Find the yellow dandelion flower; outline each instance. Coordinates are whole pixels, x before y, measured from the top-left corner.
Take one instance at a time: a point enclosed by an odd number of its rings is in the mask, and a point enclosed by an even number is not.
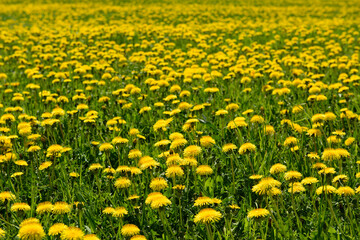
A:
[[[260,175],[254,174],[256,175],[252,175],[248,178],[254,180],[258,180],[264,177],[262,176],[264,175]]]
[[[275,134],[275,130],[273,126],[269,125],[266,125],[264,129],[265,134],[267,135],[271,135]]]
[[[298,140],[294,137],[287,137],[285,141],[284,142],[284,146],[294,146],[298,144]]]
[[[290,189],[289,187],[288,192],[293,193],[297,193],[306,191],[306,190],[302,183],[298,182],[295,182],[290,184]]]
[[[118,188],[122,189],[123,188],[128,188],[131,184],[131,182],[129,178],[125,177],[121,177],[117,179],[114,184],[115,187]]]
[[[5,237],[6,233],[3,229],[0,228],[0,238],[1,238]]]
[[[176,139],[175,139],[171,142],[170,149],[176,149],[187,144],[189,142],[186,139],[182,138],[178,138]]]
[[[143,235],[135,235],[131,237],[130,240],[147,240],[147,238]]]
[[[140,232],[140,230],[136,225],[132,224],[125,224],[121,229],[121,234],[126,237],[130,237],[136,235],[138,235]]]
[[[354,137],[350,137],[346,139],[344,143],[346,146],[350,146],[351,144],[355,142],[356,139]]]
[[[208,136],[203,136],[202,138],[201,136],[200,143],[202,147],[213,147],[211,146],[215,145],[215,141],[212,137]]]
[[[31,207],[26,203],[15,203],[11,206],[10,210],[13,212],[24,211],[24,212],[26,211],[30,211],[31,209]]]
[[[104,143],[100,145],[99,150],[103,152],[107,152],[112,150],[113,149],[115,148],[109,143]]]
[[[47,161],[45,162],[41,164],[40,163],[39,170],[41,171],[46,169],[52,165],[52,162],[51,161]]]
[[[68,226],[63,223],[56,223],[52,225],[49,229],[48,234],[49,236],[53,236],[60,235],[64,230],[68,228]]]
[[[336,172],[334,168],[327,167],[322,169],[317,173],[326,175],[329,174],[335,174]]]
[[[317,178],[313,177],[308,177],[304,178],[301,182],[301,184],[305,185],[309,185],[314,184],[319,182],[319,180]]]
[[[259,183],[255,185],[252,187],[252,191],[256,193],[257,194],[261,195],[265,195],[270,194],[273,187],[279,187],[281,186],[281,182],[278,181],[271,177],[265,177],[267,178],[262,178]]]
[[[184,150],[184,156],[187,157],[195,157],[199,155],[202,151],[201,147],[195,145],[191,145],[187,147]]]
[[[68,227],[63,230],[61,234],[61,240],[83,240],[83,238],[85,235],[83,231],[79,228],[75,227]]]
[[[195,223],[201,223],[206,224],[219,221],[222,217],[222,214],[218,211],[211,208],[207,208],[200,210],[200,212],[199,213],[195,215],[194,220]]]
[[[8,201],[12,201],[16,199],[16,196],[10,192],[6,191],[5,192],[1,192],[0,195],[0,201],[3,202]]]
[[[339,195],[347,196],[351,196],[355,195],[355,190],[348,186],[342,186],[338,188],[336,192]]]
[[[274,164],[270,169],[270,173],[272,174],[276,174],[284,172],[287,170],[287,167],[284,165],[280,163],[276,163],[278,164]]]
[[[159,177],[157,178],[155,178],[151,180],[150,184],[150,188],[154,191],[159,191],[164,189],[168,187],[168,185],[166,179]]]
[[[316,163],[314,164],[313,164],[312,168],[320,170],[326,168],[327,166],[323,163]]]
[[[166,196],[162,195],[158,195],[154,197],[151,202],[151,207],[152,209],[156,209],[161,208],[167,206],[171,204],[171,202]]]
[[[250,143],[243,143],[245,144],[241,145],[241,148],[240,146],[239,152],[241,155],[244,154],[252,152],[255,152],[256,150],[256,146],[254,144]]]
[[[168,167],[166,171],[166,177],[171,178],[178,176],[181,177],[184,175],[184,171],[183,170],[180,166],[176,165],[171,165],[173,166]]]
[[[307,153],[307,157],[311,158],[309,159],[315,159],[313,160],[317,159],[320,159],[320,156],[316,153],[312,152],[308,154]]]
[[[347,182],[349,178],[348,177],[348,176],[342,174],[342,175],[335,176],[332,181],[332,183],[338,183],[336,182],[341,183],[339,182],[345,183]]]
[[[102,212],[103,214],[112,215],[115,211],[116,210],[112,207],[106,207]]]
[[[20,227],[19,231],[18,236],[21,240],[39,240],[44,239],[46,235],[44,230],[41,224],[39,223],[30,223]]]
[[[49,213],[52,212],[53,206],[54,205],[50,202],[41,202],[43,203],[39,203],[36,209],[36,213],[39,214]]]
[[[335,150],[337,149],[333,149],[330,148],[326,149],[325,149],[322,154],[322,159],[326,161],[328,161],[339,160],[341,157],[338,151]]]
[[[208,205],[213,204],[213,199],[209,197],[205,196],[201,197],[198,197],[195,201],[194,205],[195,207],[200,206],[204,206]]]
[[[149,194],[148,195],[145,201],[146,204],[151,204],[154,199],[159,196],[162,196],[163,194],[159,192],[153,192]]]
[[[65,202],[56,202],[53,206],[52,212],[55,214],[65,214],[70,212],[71,210],[71,205]]]
[[[92,234],[88,234],[84,236],[83,240],[100,240],[99,236],[98,238],[97,235],[93,234]]]
[[[248,212],[248,213],[247,217],[251,219],[253,218],[258,219],[269,216],[270,214],[270,213],[267,209],[259,208],[258,209],[254,209]]]
[[[290,171],[286,172],[284,176],[285,180],[290,181],[297,180],[302,178],[302,174],[300,172],[294,171]]]
[[[98,170],[103,168],[103,166],[102,165],[98,163],[93,163],[95,164],[91,164],[89,167],[89,171],[93,171]]]
[[[118,207],[116,208],[115,208],[112,214],[113,217],[116,217],[121,218],[128,214],[128,211],[123,207]]]
[[[196,172],[197,174],[202,176],[211,175],[213,172],[213,170],[210,166],[206,165],[201,165],[196,168]]]
[[[237,146],[235,144],[229,143],[227,144],[225,144],[222,149],[222,151],[226,153],[237,149]]]
[[[322,186],[316,189],[316,194],[319,195],[323,194],[323,193],[327,194],[336,193],[337,191],[338,190],[334,187],[330,185],[324,185],[326,186]]]

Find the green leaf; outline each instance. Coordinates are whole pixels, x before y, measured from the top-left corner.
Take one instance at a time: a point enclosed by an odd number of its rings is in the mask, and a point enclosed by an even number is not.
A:
[[[334,234],[337,232],[333,227],[329,227],[328,232]]]

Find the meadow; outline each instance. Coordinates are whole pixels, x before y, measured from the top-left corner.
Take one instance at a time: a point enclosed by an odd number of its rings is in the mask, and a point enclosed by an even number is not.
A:
[[[360,232],[359,220],[360,168],[359,152],[360,70],[359,1],[339,1],[225,1],[220,4],[213,1],[184,2],[155,0],[140,2],[69,2],[3,1],[0,6],[0,239],[37,240],[101,240],[111,239],[134,240],[187,239],[198,240],[279,239],[357,239]]]

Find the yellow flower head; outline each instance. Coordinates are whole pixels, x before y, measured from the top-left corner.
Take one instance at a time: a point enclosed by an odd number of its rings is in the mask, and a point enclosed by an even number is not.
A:
[[[200,210],[200,212],[199,213],[195,215],[194,220],[195,223],[200,223],[207,224],[212,222],[216,222],[220,220],[222,218],[222,214],[218,211],[211,208],[207,208]]]

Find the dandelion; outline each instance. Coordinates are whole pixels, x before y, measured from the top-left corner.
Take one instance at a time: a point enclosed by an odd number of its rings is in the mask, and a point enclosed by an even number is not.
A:
[[[319,159],[320,159],[320,156],[316,153],[312,152],[308,154],[307,153],[307,157],[309,157],[309,158],[314,160]]]
[[[265,119],[264,121],[264,118],[258,115],[254,115],[250,120],[251,123],[258,123],[259,124],[264,123]]]
[[[67,204],[69,203],[63,202],[56,202],[53,206],[52,212],[55,214],[65,214],[70,212],[71,210],[71,205]]]
[[[177,139],[183,139],[184,138],[183,134],[176,132],[175,132],[171,134],[170,133],[169,138],[172,142],[173,141]]]
[[[50,167],[53,163],[51,161],[47,161],[45,162],[41,164],[40,163],[39,170],[41,171],[46,169]]]
[[[256,146],[254,144],[250,143],[246,143],[242,145],[241,146],[239,150],[239,153],[242,154],[250,153],[251,152],[255,152],[256,148]]]
[[[270,169],[270,173],[272,174],[276,174],[284,172],[288,169],[287,168],[285,165],[278,163],[276,164],[274,164]]]
[[[141,158],[142,156],[142,154],[140,150],[136,149],[133,149],[129,151],[128,158],[133,159],[137,158]]]
[[[48,233],[49,236],[53,236],[60,235],[67,227],[68,229],[68,226],[62,223],[56,223],[50,227]]]
[[[24,220],[20,223],[20,228],[26,225],[34,223],[40,223],[40,220],[36,218],[28,218]]]
[[[67,227],[69,228],[65,228],[61,233],[61,239],[64,240],[83,240],[83,238],[85,235],[83,231],[79,228],[75,227]]]
[[[0,238],[1,238],[5,237],[6,233],[3,229],[0,228]]]
[[[61,156],[61,153],[63,149],[63,147],[57,144],[53,144],[55,145],[51,145],[47,150],[47,154],[46,156],[48,157],[53,156],[57,157]]]
[[[351,196],[355,195],[355,191],[350,187],[346,186],[342,187],[339,187],[336,192],[339,195],[347,196]]]
[[[265,134],[267,135],[271,135],[275,134],[275,130],[273,126],[269,125],[266,125],[264,129]]]
[[[151,204],[156,197],[161,196],[162,196],[162,193],[158,192],[153,192],[151,193],[147,196],[147,197],[145,201],[146,204]]]
[[[106,207],[102,212],[103,214],[112,215],[115,211],[115,209],[111,207]]]
[[[208,136],[203,136],[202,138],[201,136],[200,143],[202,147],[213,147],[211,146],[215,145],[215,141],[212,137]]]
[[[348,176],[341,174],[342,175],[335,176],[332,181],[334,183],[341,183],[339,182],[345,183],[347,182],[349,178],[348,177]]]
[[[115,217],[121,218],[128,214],[128,211],[123,207],[117,207],[117,209],[116,207],[112,213],[112,216]]]
[[[227,144],[225,144],[222,149],[222,151],[226,153],[237,149],[237,146],[235,144],[229,143]]]
[[[336,172],[334,168],[327,167],[322,169],[317,173],[326,175],[331,174],[335,174]]]
[[[294,146],[298,144],[298,140],[294,137],[288,137],[284,142],[284,146]]]
[[[6,191],[5,192],[1,192],[0,195],[0,201],[3,202],[8,201],[12,201],[16,199],[16,196],[10,192]]]
[[[195,207],[199,206],[203,206],[212,204],[214,203],[212,198],[204,196],[205,197],[198,197],[195,201],[194,205]]]
[[[95,164],[91,164],[89,168],[89,171],[93,171],[98,170],[103,168],[103,166],[102,165],[98,163],[93,163]]]
[[[112,150],[115,148],[109,143],[104,143],[100,145],[99,150],[103,152],[107,152]]]
[[[199,155],[202,151],[201,147],[195,145],[192,145],[188,146],[188,147],[184,149],[184,156],[187,157],[195,157]]]
[[[302,175],[300,172],[294,171],[289,171],[287,172],[286,172],[284,176],[285,180],[289,181],[293,181],[296,180],[301,179]]]
[[[313,164],[312,168],[320,170],[328,167],[323,163],[316,163],[314,164]]]
[[[301,184],[306,185],[311,185],[319,182],[319,180],[317,178],[313,177],[308,177],[304,178],[301,182]]]
[[[316,189],[316,194],[319,195],[323,194],[323,193],[327,194],[336,193],[337,191],[338,190],[334,187],[330,185],[324,185],[326,186],[322,186]]]
[[[100,240],[100,238],[99,238],[94,234],[88,234],[84,236],[83,240]]]
[[[180,177],[184,175],[184,171],[183,170],[180,166],[177,165],[173,165],[169,167],[168,168],[166,171],[166,177],[170,178],[178,176]]]
[[[182,138],[177,138],[179,139],[175,139],[171,142],[170,149],[176,149],[187,144],[189,142],[186,139]]]
[[[160,178],[155,178],[151,180],[150,187],[153,191],[160,191],[168,187],[168,185],[166,179],[159,177]]]
[[[322,154],[322,159],[326,161],[328,161],[339,160],[341,156],[340,156],[339,152],[334,149],[328,148],[327,150],[326,148]]]
[[[355,138],[354,137],[350,137],[346,139],[344,143],[346,146],[350,146],[351,144],[355,142]]]
[[[14,212],[22,211],[26,212],[24,211],[30,211],[31,209],[31,207],[26,203],[14,203],[11,207],[11,209],[10,210]]]
[[[46,235],[44,230],[40,223],[29,223],[20,227],[19,231],[18,236],[21,240],[39,240],[44,239]]]
[[[201,223],[205,224],[219,221],[222,217],[222,215],[220,212],[215,210],[211,208],[207,208],[200,210],[200,212],[199,213],[195,215],[194,220],[195,223]]]
[[[124,225],[121,229],[121,233],[123,236],[130,237],[136,235],[140,233],[140,230],[136,225],[132,224],[128,224]]]
[[[258,209],[254,209],[248,212],[248,213],[247,217],[251,219],[253,218],[258,219],[269,216],[270,214],[270,213],[267,209],[259,208]]]
[[[248,178],[254,180],[258,180],[264,177],[262,176],[264,175],[252,175]]]
[[[158,195],[154,197],[151,202],[151,208],[153,209],[157,209],[167,206],[171,204],[171,202],[166,196],[162,195]]]
[[[210,166],[206,165],[201,165],[196,168],[196,172],[197,174],[202,176],[211,175],[213,172],[212,168]]]
[[[117,179],[114,184],[115,187],[118,188],[122,189],[123,188],[128,188],[131,184],[130,178],[129,180],[127,177],[121,177]]]
[[[147,240],[147,238],[145,236],[141,235],[135,235],[131,237],[130,240]]]
[[[252,187],[252,191],[260,195],[266,195],[270,193],[273,187],[280,187],[282,183],[276,180],[271,177],[265,177],[267,178],[262,178],[259,183],[255,185]]]
[[[303,185],[303,184],[299,182],[295,182],[291,184],[289,189],[287,190],[291,193],[297,193],[306,191],[306,190]]]

